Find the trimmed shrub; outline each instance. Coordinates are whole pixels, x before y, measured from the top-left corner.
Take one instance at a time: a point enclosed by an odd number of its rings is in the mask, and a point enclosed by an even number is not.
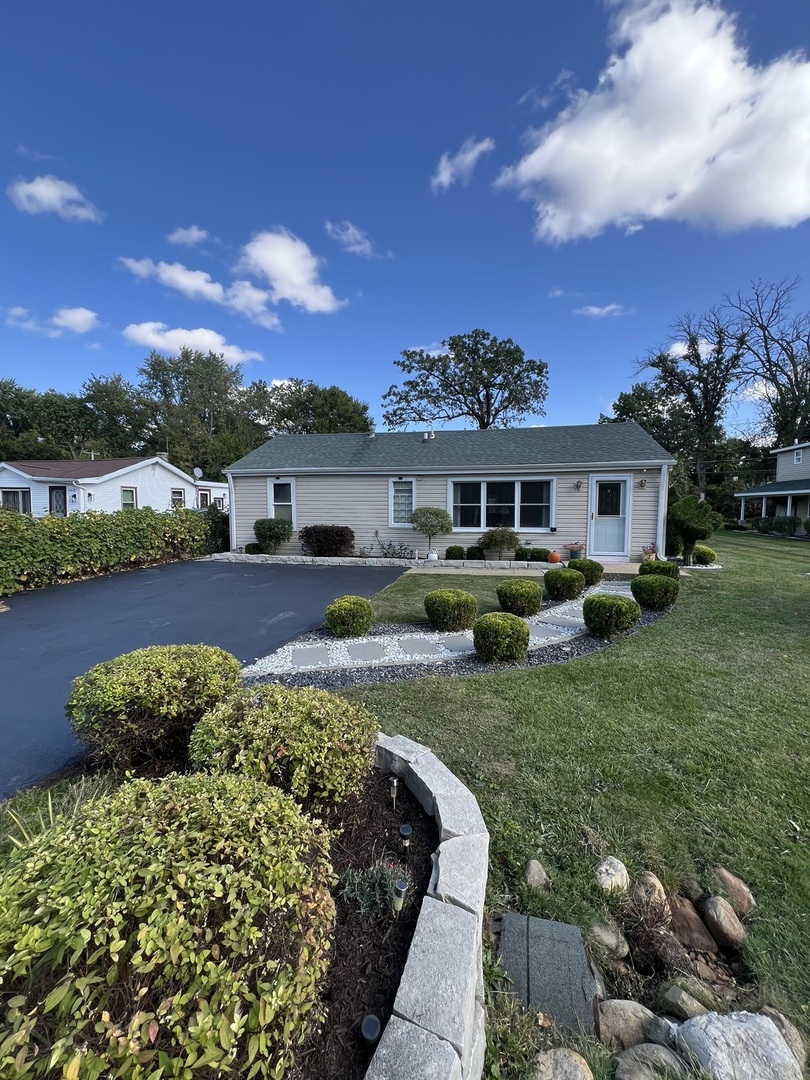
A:
[[[578,570],[568,569],[553,569],[546,572],[543,578],[543,582],[546,592],[551,599],[556,601],[577,599],[585,588],[585,577]]]
[[[537,614],[542,607],[543,595],[543,588],[538,582],[523,578],[515,578],[503,582],[497,586],[496,593],[500,605],[503,611],[519,616],[525,617]]]
[[[304,553],[314,557],[348,557],[352,555],[354,550],[355,534],[350,527],[338,525],[323,524],[306,526],[299,530],[298,535]]]
[[[680,570],[677,563],[660,560],[653,560],[646,563],[642,563],[639,568],[639,575],[643,576],[650,575],[656,575],[663,576],[675,579],[679,579]]]
[[[771,516],[760,516],[762,517],[757,517],[752,520],[752,527],[762,534],[767,534],[773,532],[774,521],[775,519]]]
[[[782,516],[774,517],[772,527],[774,532],[789,537],[794,536],[799,529],[802,523],[800,518],[791,514],[790,516]]]
[[[518,546],[515,550],[515,560],[520,561],[529,561],[531,549],[525,546]]]
[[[337,599],[325,609],[325,618],[328,626],[336,637],[363,636],[367,634],[371,626],[372,620],[372,605],[366,598],[352,595],[347,595]]]
[[[598,584],[601,580],[605,569],[604,565],[595,560],[587,559],[577,559],[576,571],[584,576],[586,587],[591,587]]]
[[[491,612],[480,617],[473,626],[473,640],[478,657],[488,662],[515,662],[526,656],[529,642],[529,628],[527,623],[518,616],[503,612]]]
[[[206,510],[202,512],[208,526],[208,538],[207,549],[210,554],[225,552],[230,549],[229,514],[215,504],[211,504]]]
[[[469,560],[484,561],[484,549],[477,545],[467,546],[466,553],[466,559]]]
[[[540,562],[546,562],[551,553],[550,549],[539,547],[534,547],[529,549],[530,553],[529,561]]]
[[[288,689],[272,683],[253,689],[242,689],[232,694],[204,716],[193,732],[189,754],[193,768],[215,773],[232,772],[262,780],[292,795],[307,810],[321,813],[358,791],[372,766],[372,752],[380,722],[363,707],[327,692],[310,688]]]
[[[136,650],[97,665],[74,680],[65,710],[74,732],[80,740],[90,745],[102,760],[121,770],[130,769],[153,775],[186,765],[190,733],[202,715],[240,683],[241,665],[235,657],[220,648],[201,644],[152,646]]]
[[[717,562],[717,554],[715,550],[706,545],[696,544],[693,553],[693,564],[700,566],[708,566]]]
[[[0,1018],[0,1073],[29,1080],[53,1078],[144,1080],[147,1076],[184,1077],[195,1063],[199,1077],[217,1074],[279,1078],[292,1063],[295,1049],[323,1017],[317,998],[328,963],[334,913],[328,831],[304,815],[289,796],[250,777],[193,775],[127,783],[113,795],[87,803],[77,818],[58,823],[31,845],[13,855],[0,882],[0,979],[6,1000]]]
[[[520,545],[519,535],[511,528],[502,526],[489,529],[479,538],[478,545],[485,551],[496,551],[501,559],[504,551],[515,552]]]
[[[810,537],[810,518],[804,519],[803,526],[806,534]]]
[[[460,545],[452,545],[447,547],[445,554],[445,560],[465,560],[465,548]]]
[[[275,518],[265,518],[254,521],[254,533],[263,554],[275,554],[281,544],[287,541],[291,538],[293,530],[291,521]]]
[[[667,520],[667,526],[682,543],[684,563],[687,566],[691,565],[693,550],[696,543],[708,539],[722,524],[722,516],[714,511],[706,501],[701,501],[696,495],[686,497],[674,503],[669,509]]]
[[[409,519],[414,531],[426,536],[428,541],[428,546],[431,551],[433,537],[453,533],[453,521],[446,509],[438,507],[419,507],[412,512]]]
[[[637,576],[631,583],[631,589],[633,596],[642,608],[650,610],[662,610],[670,606],[677,598],[679,590],[679,582],[671,578],[659,575]]]
[[[678,557],[683,553],[683,542],[667,519],[665,533],[665,555],[670,558]]]
[[[250,555],[257,555],[262,553],[262,549],[260,544],[256,543],[246,543],[244,549],[244,553]]]
[[[434,629],[441,631],[459,631],[469,629],[473,626],[477,613],[477,600],[473,595],[462,590],[450,589],[438,589],[427,593],[424,599],[424,607],[429,620]]]
[[[641,612],[639,604],[635,601],[623,596],[613,596],[597,594],[586,598],[583,603],[583,617],[587,628],[594,637],[610,640],[632,627],[639,619]]]

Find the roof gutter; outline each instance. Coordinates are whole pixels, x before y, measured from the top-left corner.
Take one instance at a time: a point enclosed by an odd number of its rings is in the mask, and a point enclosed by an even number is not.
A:
[[[521,473],[554,472],[574,472],[586,470],[661,468],[674,464],[674,459],[669,458],[664,460],[646,460],[569,463],[541,462],[518,465],[478,466],[473,464],[448,466],[422,465],[415,463],[381,466],[308,467],[274,466],[270,465],[249,469],[223,469],[226,476],[300,475],[304,474],[339,475],[345,474],[368,475],[388,475],[404,471],[430,475],[455,475]]]

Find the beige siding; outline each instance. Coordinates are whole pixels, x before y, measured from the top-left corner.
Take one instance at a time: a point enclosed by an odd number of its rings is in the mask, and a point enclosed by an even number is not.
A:
[[[630,556],[632,562],[640,559],[642,546],[656,541],[660,484],[660,470],[647,470],[645,473],[637,472],[633,474],[631,547]],[[642,481],[647,481],[643,489],[639,486]]]
[[[235,515],[236,541],[236,549],[243,549],[245,544],[256,542],[253,527],[255,520],[268,517],[268,489],[266,477],[235,476],[233,480],[234,492],[234,504],[230,508],[230,512]]]
[[[802,447],[802,462],[797,465],[794,461],[795,451],[791,450],[776,455],[777,466],[776,481],[797,480],[805,480],[810,479],[810,447]]]

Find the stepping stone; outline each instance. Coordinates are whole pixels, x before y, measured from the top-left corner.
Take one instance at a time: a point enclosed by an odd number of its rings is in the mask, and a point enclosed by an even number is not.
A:
[[[386,658],[386,651],[383,645],[375,641],[356,643],[346,646],[347,652],[352,659],[361,662],[370,662],[380,660]]]
[[[441,643],[449,651],[460,653],[464,652],[469,653],[475,651],[473,643],[471,639],[462,634],[446,637]]]
[[[331,665],[331,662],[328,650],[325,646],[298,646],[291,650],[290,662],[293,667],[301,668],[316,667],[327,667]]]
[[[424,639],[399,639],[400,648],[410,657],[419,656],[443,656],[443,648],[434,642]]]
[[[539,616],[540,624],[545,624],[551,626],[557,626],[567,628],[577,628],[584,627],[584,620],[581,614],[571,612],[570,614],[561,613],[557,614],[551,613]]]
[[[557,641],[566,640],[568,635],[560,632],[560,628],[547,624],[530,624],[530,643],[547,643],[551,641]],[[571,628],[566,626],[566,630]]]

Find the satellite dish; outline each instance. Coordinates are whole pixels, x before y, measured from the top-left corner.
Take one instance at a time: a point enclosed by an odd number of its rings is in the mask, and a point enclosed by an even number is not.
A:
[[[193,474],[195,478],[199,480],[203,475],[203,470],[199,467],[195,467],[193,470]]]

